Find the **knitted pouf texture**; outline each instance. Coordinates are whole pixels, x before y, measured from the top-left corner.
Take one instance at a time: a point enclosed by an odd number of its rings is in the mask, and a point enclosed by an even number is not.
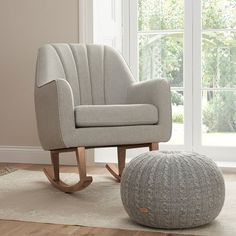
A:
[[[140,155],[131,161],[124,170],[121,180],[121,198],[125,209],[131,219],[140,224],[152,227],[170,229],[190,228],[206,224],[210,222],[218,216],[223,206],[225,195],[225,189],[224,180],[221,172],[213,161],[205,156],[196,153],[188,152],[152,151]]]

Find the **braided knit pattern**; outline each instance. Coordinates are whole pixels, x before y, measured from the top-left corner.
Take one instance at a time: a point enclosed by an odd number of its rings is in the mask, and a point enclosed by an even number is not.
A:
[[[144,225],[157,228],[174,229],[189,228],[207,224],[216,218],[222,209],[225,197],[225,186],[222,173],[213,161],[205,156],[195,153],[190,152],[168,151],[152,151],[140,155],[134,159],[125,167],[121,180],[121,197],[125,210],[131,218],[138,223]]]

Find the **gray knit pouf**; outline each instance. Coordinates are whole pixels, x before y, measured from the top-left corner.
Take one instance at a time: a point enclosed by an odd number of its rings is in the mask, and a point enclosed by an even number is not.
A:
[[[131,219],[140,224],[152,227],[173,229],[194,227],[206,224],[210,222],[217,217],[223,207],[225,192],[224,180],[221,172],[214,162],[205,156],[189,152],[180,152],[152,151],[141,155],[132,160],[126,167],[122,175],[121,182],[121,196],[124,207]]]

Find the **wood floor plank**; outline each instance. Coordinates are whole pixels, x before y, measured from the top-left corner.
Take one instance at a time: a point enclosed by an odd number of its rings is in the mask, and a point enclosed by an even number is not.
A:
[[[39,236],[74,236],[78,235],[85,236],[93,236],[97,235],[106,236],[180,236],[180,235],[169,233],[148,232],[140,231],[125,230],[117,229],[100,228],[90,227],[73,226],[52,224],[34,223],[28,222],[10,221],[0,220],[0,236],[26,236],[30,235]],[[189,235],[184,235],[187,236]]]

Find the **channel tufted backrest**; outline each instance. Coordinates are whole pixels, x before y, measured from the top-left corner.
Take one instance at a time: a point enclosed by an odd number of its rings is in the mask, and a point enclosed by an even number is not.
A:
[[[94,45],[72,44],[47,44],[40,48],[37,61],[36,84],[39,87],[55,79],[62,78],[67,80],[71,86],[73,92],[75,105],[87,105],[110,104],[120,104],[125,103],[127,90],[128,86],[134,82],[132,75],[122,56],[109,46]]]

